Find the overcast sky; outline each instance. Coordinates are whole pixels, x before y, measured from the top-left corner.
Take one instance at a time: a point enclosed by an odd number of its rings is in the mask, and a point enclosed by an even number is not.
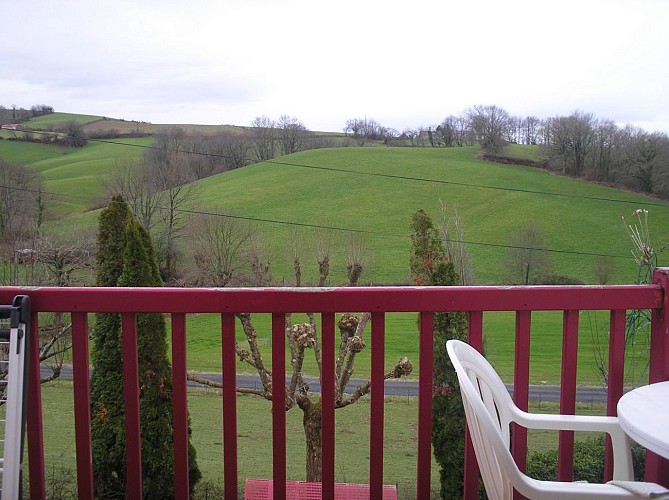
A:
[[[0,46],[0,104],[27,107],[45,103],[60,111],[162,123],[248,124],[261,114],[277,120],[282,114],[297,117],[311,130],[341,131],[347,119],[367,117],[396,130],[440,123],[447,115],[460,113],[475,104],[494,104],[517,116],[549,117],[581,110],[623,125],[630,123],[651,131],[669,132],[669,0],[463,0],[459,1],[323,0],[113,0],[1,1],[2,39]]]

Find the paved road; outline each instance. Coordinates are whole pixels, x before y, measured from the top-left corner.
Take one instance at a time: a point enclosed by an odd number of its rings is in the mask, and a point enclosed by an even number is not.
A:
[[[418,382],[414,380],[385,380],[385,394],[389,396],[410,397],[418,397]],[[530,389],[530,400],[537,402],[558,402],[560,395],[560,387],[549,385],[532,385]],[[607,397],[606,389],[601,387],[577,387],[577,401],[584,403],[606,403]],[[251,388],[258,388],[262,387],[259,376],[251,374],[237,374],[237,386]],[[320,392],[320,384],[318,378],[308,378],[307,382],[312,392]],[[221,383],[222,378],[220,374],[212,373],[197,373],[198,376]],[[72,379],[72,366],[64,366],[61,372],[61,378]],[[352,392],[364,381],[352,380],[347,387],[348,392]],[[42,375],[47,376],[51,374],[48,368],[42,366]],[[513,386],[507,386],[509,392],[513,395]],[[198,386],[199,384],[189,382],[189,386]]]

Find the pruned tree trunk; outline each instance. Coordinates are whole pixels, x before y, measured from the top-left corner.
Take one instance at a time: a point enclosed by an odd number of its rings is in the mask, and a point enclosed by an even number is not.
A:
[[[300,406],[303,411],[303,425],[305,434],[306,448],[306,478],[307,482],[321,482],[322,478],[322,471],[321,466],[322,462],[321,419],[321,400],[313,401],[308,398],[304,398],[299,402]]]

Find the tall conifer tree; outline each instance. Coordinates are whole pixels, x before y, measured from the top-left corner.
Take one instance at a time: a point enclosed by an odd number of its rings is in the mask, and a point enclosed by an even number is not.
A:
[[[441,498],[463,498],[465,428],[466,418],[456,373],[446,351],[446,342],[451,339],[467,341],[468,334],[466,314],[461,312],[443,312],[434,314],[434,361],[433,384],[432,435],[434,455],[440,467]],[[452,262],[440,262],[430,274],[430,286],[453,286],[459,282]]]
[[[441,498],[463,498],[465,417],[456,374],[446,351],[446,342],[450,339],[458,339],[466,342],[468,334],[466,317],[464,313],[454,312],[439,312],[434,315],[433,409],[432,418],[432,439],[434,456],[440,467]],[[422,210],[418,210],[412,217],[411,229],[412,249],[410,257],[410,265],[411,275],[417,285],[442,286],[451,286],[459,283],[453,263],[448,261],[447,254],[440,237],[429,216]]]
[[[162,314],[153,313],[137,315],[139,370],[142,465],[144,498],[170,498],[174,496],[173,477],[173,458],[171,366],[168,357],[166,324]],[[96,329],[94,368],[95,383],[91,382],[95,483],[97,496],[107,498],[123,498],[125,494],[125,446],[122,371],[120,320],[117,314],[102,315],[104,344],[98,338],[100,323]],[[101,217],[99,234],[98,265],[113,262],[117,267],[120,259],[121,268],[98,269],[98,276],[116,278],[116,284],[105,283],[106,286],[162,286],[154,251],[149,235],[144,228],[135,223],[124,201],[118,196]],[[189,477],[191,490],[200,477],[193,446],[189,442]],[[105,235],[120,235],[120,228],[124,228],[123,236],[109,246],[104,245],[110,241]],[[116,213],[128,215],[109,216]],[[116,252],[113,257],[107,252]]]
[[[118,314],[102,313],[96,315],[92,355],[93,369],[91,379],[91,408],[92,446],[95,494],[99,498],[123,498],[125,493],[125,427],[123,386],[122,359],[121,336],[121,320]],[[100,215],[97,239],[98,251],[96,256],[97,272],[96,284],[100,286],[113,287],[118,285],[118,281],[123,271],[123,261],[127,229],[132,223],[132,216],[127,205],[121,197],[114,197],[108,207]]]

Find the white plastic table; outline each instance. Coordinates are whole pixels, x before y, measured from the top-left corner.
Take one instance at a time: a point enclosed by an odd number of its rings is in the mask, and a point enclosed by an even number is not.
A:
[[[637,388],[627,393],[619,400],[617,408],[619,423],[623,430],[633,439],[643,446],[649,449],[657,454],[669,459],[669,380]]]

